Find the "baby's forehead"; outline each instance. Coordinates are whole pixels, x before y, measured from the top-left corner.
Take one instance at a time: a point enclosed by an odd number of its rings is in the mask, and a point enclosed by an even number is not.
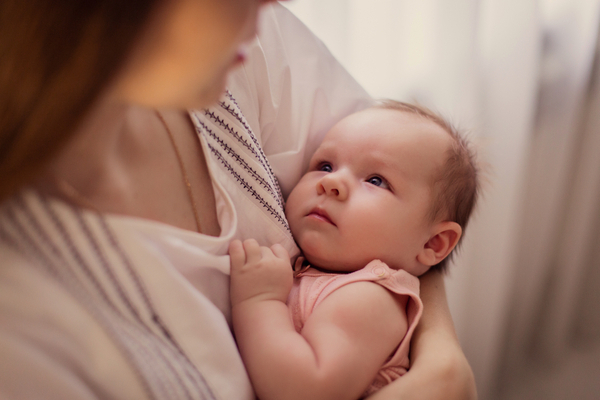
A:
[[[317,158],[335,156],[343,157],[348,163],[370,163],[376,166],[382,164],[397,168],[403,171],[408,171],[416,175],[430,177],[445,162],[452,137],[440,126],[434,122],[423,117],[409,112],[376,108],[366,110],[352,115],[343,120],[328,132],[315,155]]]
[[[399,146],[404,147],[414,147],[416,152],[419,148],[429,148],[433,150],[445,150],[452,140],[450,135],[445,129],[435,122],[417,114],[407,111],[394,110],[378,108],[371,108],[348,116],[331,129],[326,135],[322,145],[335,147],[344,144],[358,144],[365,150],[376,145],[390,146],[390,151]]]

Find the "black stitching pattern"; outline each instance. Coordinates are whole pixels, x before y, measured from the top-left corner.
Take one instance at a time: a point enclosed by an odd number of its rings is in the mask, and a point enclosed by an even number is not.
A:
[[[231,127],[221,118],[212,111],[208,110],[204,110],[205,115],[211,119],[220,126],[228,132],[235,138],[245,147],[258,159],[260,158],[259,154],[258,154],[253,146],[249,144],[247,140],[241,137],[238,132]]]
[[[261,147],[251,129],[246,125],[244,121],[240,120],[246,130],[246,134],[250,137],[254,144],[254,147],[226,122],[212,111],[205,110],[205,115],[214,122],[219,125],[252,153],[268,175],[273,185],[279,201],[281,204],[283,201],[279,184],[266,157],[263,152]],[[218,103],[226,110],[233,110],[230,106],[223,103]],[[231,115],[238,116],[233,111]]]
[[[267,211],[291,233],[289,226],[286,219],[259,194],[244,178],[239,175],[215,147],[209,144],[208,143],[209,148],[214,155],[231,174],[235,177],[236,181],[258,201]]]
[[[266,156],[263,151],[262,147],[258,141],[252,130],[248,125],[242,111],[237,102],[229,90],[226,90],[226,95],[229,100],[236,106],[234,108],[224,102],[220,102],[223,108],[236,118],[244,127],[247,133],[250,137],[264,160],[267,160]],[[270,165],[267,161],[266,168],[271,177],[274,181],[278,192],[281,197],[281,192],[278,181],[275,176]]]
[[[225,101],[218,102],[220,109],[234,117],[244,129],[240,132],[217,113],[217,109],[212,110],[206,109],[203,113],[205,118],[215,124],[221,130],[213,130],[202,119],[200,115],[196,113],[196,129],[198,133],[212,140],[221,148],[224,153],[219,152],[215,146],[208,144],[211,152],[221,164],[252,197],[291,234],[284,212],[284,203],[279,184],[266,157],[258,140],[245,120],[235,100],[228,90]],[[230,136],[244,148],[248,150],[250,156],[260,164],[268,177],[266,180],[260,173],[250,166],[240,154],[223,140],[218,134],[225,134]],[[227,160],[231,161],[246,171],[249,177],[268,192],[277,204],[279,211],[255,190],[252,183],[240,175]]]
[[[223,109],[234,117],[244,128],[246,132],[253,142],[259,154],[256,154],[254,148],[252,151],[261,163],[273,182],[280,197],[282,198],[278,180],[275,177],[270,164],[268,163],[267,158],[263,151],[262,147],[258,141],[251,128],[248,126],[246,121],[241,114],[239,107],[237,109],[224,102],[219,102],[219,104]],[[230,93],[227,92],[228,96],[237,107],[237,104]],[[214,113],[210,114],[208,116],[214,117]]]
[[[199,124],[209,135],[215,141],[224,149],[226,153],[240,165],[264,188],[268,191],[277,202],[279,206],[283,209],[282,199],[281,198],[279,192],[275,192],[272,186],[251,167],[247,163],[246,161],[229,146],[217,135],[202,121],[198,121]]]
[[[257,137],[247,123],[242,111],[237,102],[229,90],[226,90],[225,95],[235,107],[229,104],[224,101],[220,101],[219,104],[223,109],[231,115],[243,126],[246,133],[250,138],[254,144],[254,149],[251,150],[259,160],[269,175],[274,184],[279,195],[282,199],[279,183],[274,174],[265,154],[264,153],[262,147],[258,141]],[[245,140],[243,143],[248,144]],[[260,155],[256,154],[256,150]]]

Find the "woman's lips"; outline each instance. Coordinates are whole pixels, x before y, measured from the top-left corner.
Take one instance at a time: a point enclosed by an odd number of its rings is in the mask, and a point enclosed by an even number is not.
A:
[[[234,65],[238,65],[241,64],[247,59],[248,55],[248,45],[246,44],[241,44],[238,48],[235,55],[234,61]]]
[[[319,220],[330,224],[336,226],[336,225],[331,219],[325,210],[317,208],[314,208],[307,216],[307,217]]]
[[[246,53],[242,51],[237,51],[234,63],[235,65],[243,63],[246,59],[247,58],[247,54]]]

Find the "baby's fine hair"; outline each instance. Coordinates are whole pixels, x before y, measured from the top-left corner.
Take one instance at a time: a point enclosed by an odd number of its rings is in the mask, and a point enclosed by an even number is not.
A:
[[[451,124],[438,114],[423,106],[391,100],[381,100],[376,104],[375,108],[394,110],[416,114],[436,124],[445,130],[452,139],[452,144],[448,150],[446,159],[433,178],[432,193],[432,204],[429,215],[431,222],[448,220],[456,222],[461,226],[463,233],[459,241],[460,246],[466,228],[479,196],[480,188],[480,171],[474,150],[468,140]],[[454,254],[454,250],[450,255],[432,268],[446,273],[448,262]]]

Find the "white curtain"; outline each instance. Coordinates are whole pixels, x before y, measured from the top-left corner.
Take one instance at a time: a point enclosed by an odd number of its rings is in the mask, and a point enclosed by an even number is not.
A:
[[[321,38],[344,65],[373,96],[417,101],[437,110],[468,131],[480,149],[481,158],[490,166],[483,199],[468,231],[462,252],[452,267],[448,283],[452,311],[461,342],[475,372],[481,399],[489,399],[512,395],[508,389],[520,383],[539,359],[560,363],[576,343],[600,344],[600,273],[594,261],[600,252],[592,252],[600,242],[600,156],[600,96],[591,76],[600,81],[599,67],[594,69],[600,18],[600,0],[298,0],[286,4]]]

